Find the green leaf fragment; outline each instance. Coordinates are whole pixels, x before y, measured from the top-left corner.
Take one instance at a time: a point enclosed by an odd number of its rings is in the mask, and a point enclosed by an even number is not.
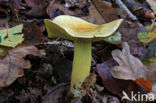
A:
[[[118,31],[116,34],[107,38],[106,41],[114,43],[122,41],[121,40],[121,35]]]
[[[21,43],[24,39],[23,36],[23,34],[21,34],[23,28],[23,24],[19,24],[21,25],[18,25],[14,27],[7,29],[0,30],[0,34],[1,40],[0,45],[10,47],[14,47]]]
[[[143,43],[148,43],[154,40],[154,39],[156,39],[156,29],[153,29],[153,27],[152,26],[147,26],[147,27],[145,27],[145,31],[139,32],[138,35],[137,35],[140,42],[143,42]],[[153,29],[153,30],[152,29]]]
[[[141,32],[139,33],[138,34],[138,38],[140,42],[144,42],[144,43],[148,41],[146,40],[150,38],[147,32]]]

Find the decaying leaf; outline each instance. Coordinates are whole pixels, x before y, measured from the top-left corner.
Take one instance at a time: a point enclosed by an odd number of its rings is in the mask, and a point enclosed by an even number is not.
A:
[[[104,87],[109,91],[114,94],[118,95],[119,97],[123,97],[122,91],[125,91],[129,96],[131,95],[131,91],[133,91],[137,93],[139,91],[141,92],[139,93],[144,93],[148,92],[146,90],[142,88],[133,81],[131,80],[126,80],[118,79],[113,77],[110,71],[113,68],[111,67],[117,66],[117,63],[113,60],[108,60],[102,63],[103,64],[98,64],[96,68],[99,75],[103,82]]]
[[[83,84],[82,83],[81,91],[83,96],[84,96],[88,93],[89,93],[90,88],[94,86],[96,82],[96,76],[98,76],[94,73],[91,73],[85,80]]]
[[[96,24],[101,24],[106,23],[104,19],[98,11],[94,6],[90,6],[88,9],[89,11],[89,15],[87,16],[82,17],[82,19],[83,19],[89,22]]]
[[[109,1],[99,0],[92,0],[96,7],[100,12],[100,13],[106,22],[109,22],[113,20],[118,19],[119,16],[123,18],[124,18],[128,15],[123,11],[125,10],[118,8],[114,8],[112,7],[112,3],[108,2]]]
[[[1,40],[0,45],[10,47],[14,47],[21,43],[24,39],[23,36],[23,34],[21,34],[23,28],[23,24],[19,25],[18,25],[14,27],[7,29],[0,30],[0,34]]]
[[[128,43],[130,46],[131,53],[134,55],[138,55],[138,56],[142,57],[146,51],[146,48],[144,44],[138,40],[137,36],[138,32],[140,32],[142,29],[142,27],[141,27],[137,24],[130,21],[125,20],[122,24],[120,28],[119,27],[119,31],[121,34],[121,42],[128,42]]]
[[[64,15],[62,14],[67,15],[74,15],[74,13],[64,6],[58,3],[56,3],[53,1],[52,0],[46,10],[47,13],[51,19],[52,19],[57,16],[60,15]]]
[[[3,59],[0,60],[0,87],[4,87],[9,85],[13,82],[19,77],[23,76],[24,70],[22,69],[26,69],[31,67],[30,63],[29,61],[24,59],[25,56],[28,55],[40,56],[40,54],[37,48],[33,46],[28,46],[24,47],[18,47],[14,49],[9,51],[7,56]]]
[[[24,43],[32,45],[37,45],[41,43],[41,41],[42,43],[44,38],[43,34],[40,29],[38,25],[35,24],[30,27],[28,27],[28,28],[24,30]]]
[[[31,6],[31,10],[27,11],[26,14],[27,15],[33,17],[41,17],[46,15],[46,7],[48,6],[48,2],[45,0],[24,0],[27,4],[30,8]]]
[[[135,80],[137,84],[138,84],[147,90],[150,91],[156,95],[156,80],[155,75],[156,71],[155,67],[156,69],[156,63],[151,63],[151,64],[147,66],[143,65],[143,63],[137,58],[132,55],[131,54],[129,49],[129,45],[125,42],[123,44],[123,49],[122,51],[118,50],[114,50],[112,53],[113,58],[118,62],[119,66],[116,66],[112,68],[111,72],[113,76],[114,77],[119,79],[130,80]],[[142,80],[137,80],[140,78],[142,78]],[[156,100],[156,97],[155,98]]]
[[[112,51],[112,55],[115,61],[116,60],[118,62],[119,66],[115,66],[112,70],[112,72],[111,70],[112,74],[115,78],[129,80],[136,80],[138,78],[142,78],[146,76],[146,72],[148,71],[146,66],[144,66],[140,60],[132,55],[131,55],[128,44],[127,43],[123,43],[123,48],[122,52],[119,50],[114,50]]]
[[[43,103],[58,103],[59,102],[59,98],[62,97],[63,93],[66,89],[67,86],[68,88],[68,83],[61,83],[51,88],[45,97]]]
[[[151,26],[148,26],[144,28],[141,28],[146,30],[141,31],[138,33],[138,37],[139,41],[145,43],[149,43],[154,40],[156,39],[156,30],[154,25],[154,28],[151,24]]]

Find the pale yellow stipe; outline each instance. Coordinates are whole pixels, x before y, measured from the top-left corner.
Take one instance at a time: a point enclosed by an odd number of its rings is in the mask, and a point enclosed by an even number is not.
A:
[[[91,42],[79,41],[75,41],[74,44],[74,56],[73,67],[72,71],[71,84],[70,89],[73,93],[75,97],[76,96],[80,97],[81,95],[80,89],[81,85],[86,78],[88,76],[89,76],[91,64]]]

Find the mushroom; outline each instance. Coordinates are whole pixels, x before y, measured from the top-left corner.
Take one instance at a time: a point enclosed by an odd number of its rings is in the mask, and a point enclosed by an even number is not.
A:
[[[44,20],[48,34],[49,37],[53,38],[58,37],[62,37],[66,39],[72,40],[74,43],[74,56],[72,73],[71,80],[70,90],[74,95],[75,96],[79,96],[81,95],[80,88],[82,84],[86,78],[90,74],[91,62],[91,45],[93,41],[97,41],[105,39],[107,37],[112,35],[118,28],[122,22],[123,21],[122,19],[116,20],[106,24],[100,25],[96,25],[88,22],[77,17],[66,15],[62,15],[57,17],[52,20],[46,19]]]

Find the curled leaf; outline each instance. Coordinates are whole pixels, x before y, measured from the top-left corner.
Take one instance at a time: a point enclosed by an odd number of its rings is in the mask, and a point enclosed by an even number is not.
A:
[[[138,37],[139,41],[144,43],[148,43],[156,39],[156,29],[154,28],[151,27],[153,26],[147,26],[146,28],[145,26],[145,31],[143,31],[138,33]]]

